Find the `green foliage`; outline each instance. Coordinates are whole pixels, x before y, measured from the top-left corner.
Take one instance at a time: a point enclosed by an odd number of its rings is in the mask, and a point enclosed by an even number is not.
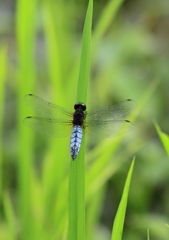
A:
[[[4,112],[4,91],[5,83],[7,68],[7,51],[5,44],[0,50],[0,115],[3,116]],[[0,140],[0,197],[2,197],[2,138]],[[0,134],[2,137],[3,128],[3,122],[1,117],[0,119]]]
[[[118,210],[114,221],[112,235],[112,240],[121,240],[122,238],[122,234],[124,222],[126,210],[127,203],[129,190],[131,179],[132,174],[134,165],[134,160],[129,171],[127,179],[125,185],[122,198],[120,202]]]
[[[71,162],[70,170],[69,191],[69,230],[68,239],[76,240],[80,239],[85,240],[85,152],[84,147],[85,137],[83,136],[82,146],[79,154],[75,160]],[[80,66],[78,82],[77,97],[77,102],[86,102],[89,77],[90,67],[90,52],[91,32],[92,20],[93,4],[93,0],[90,0],[86,16],[83,33],[81,55]]]
[[[140,240],[146,238],[146,229],[150,229],[151,239],[168,239],[168,228],[165,224],[169,222],[167,213],[169,209],[168,175],[168,92],[169,86],[168,75],[168,39],[167,10],[169,6],[167,1],[131,1],[112,0],[106,1],[94,1],[91,46],[90,50],[90,32],[92,11],[91,5],[83,28],[88,2],[84,1],[62,1],[36,0],[32,1],[18,0],[14,9],[15,2],[11,0],[7,6],[3,0],[0,6],[1,11],[7,8],[1,15],[0,28],[1,37],[0,48],[0,131],[1,135],[0,146],[0,239],[5,240],[21,239],[26,240],[43,239],[66,239],[69,233],[71,238],[91,240],[110,240],[113,220],[120,222],[120,232],[124,222],[123,239],[128,240],[135,239]],[[87,102],[87,109],[111,104],[127,98],[132,98],[138,102],[137,108],[126,119],[133,121],[135,126],[133,131],[117,138],[94,142],[86,138],[87,146],[85,150],[84,140],[80,154],[74,163],[69,155],[69,139],[52,139],[35,132],[22,124],[23,119],[27,116],[36,115],[23,101],[24,94],[33,93],[49,101],[72,110],[75,102],[80,101]],[[120,200],[127,170],[129,166],[128,160],[132,158],[136,155],[136,160],[132,178],[126,211],[127,198]],[[119,205],[124,207],[121,215],[115,214]],[[159,124],[155,123],[156,132],[152,123],[155,118]],[[92,60],[90,64],[90,52]]]
[[[157,122],[153,123],[155,124],[156,130],[158,134],[162,144],[163,144],[163,146],[169,158],[169,136],[163,132],[162,131],[159,126]]]
[[[150,240],[149,233],[149,229],[147,232],[147,239]]]

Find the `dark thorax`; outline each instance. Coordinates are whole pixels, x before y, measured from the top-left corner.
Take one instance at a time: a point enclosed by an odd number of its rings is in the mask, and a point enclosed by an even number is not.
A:
[[[85,117],[86,113],[84,112],[86,109],[86,105],[82,103],[76,103],[74,106],[75,111],[73,115],[73,123],[74,127],[76,125],[83,126],[83,124]]]

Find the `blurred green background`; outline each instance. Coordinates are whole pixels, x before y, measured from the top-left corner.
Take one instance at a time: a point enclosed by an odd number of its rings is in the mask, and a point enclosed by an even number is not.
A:
[[[103,240],[110,239],[113,221],[122,193],[125,180],[132,158],[136,156],[135,166],[130,191],[123,235],[123,239],[128,240],[135,239],[140,240],[145,239],[149,228],[151,239],[155,240],[168,239],[169,235],[169,229],[165,224],[169,224],[169,164],[167,155],[160,141],[154,125],[155,119],[165,133],[169,133],[169,39],[169,0],[123,0],[116,11],[116,6],[120,1],[94,0],[92,45],[91,54],[91,74],[87,105],[88,109],[109,105],[128,98],[137,100],[138,106],[127,119],[132,120],[135,126],[133,131],[123,136],[108,140],[95,142],[89,141],[86,150],[86,239]],[[79,1],[72,0],[66,1],[33,0],[29,1],[23,0],[0,0],[0,130],[1,134],[0,151],[0,239],[4,240],[15,239],[66,239],[68,219],[67,213],[68,203],[68,196],[67,192],[70,162],[69,149],[69,138],[63,139],[52,139],[35,132],[22,124],[23,117],[36,115],[23,101],[24,94],[32,93],[49,101],[72,110],[76,99],[77,84],[80,54],[82,32],[88,1],[83,0]]]

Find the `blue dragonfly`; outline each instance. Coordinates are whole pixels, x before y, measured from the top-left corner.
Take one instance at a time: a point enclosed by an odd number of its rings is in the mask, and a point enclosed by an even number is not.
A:
[[[77,157],[81,146],[83,133],[85,132],[90,138],[95,139],[102,139],[115,137],[115,136],[129,132],[133,128],[133,124],[129,121],[122,118],[132,111],[136,107],[136,103],[133,99],[128,99],[114,104],[112,105],[94,109],[86,112],[86,105],[80,101],[74,105],[74,112],[67,109],[44,100],[32,94],[29,94],[24,97],[25,101],[31,108],[44,117],[34,117],[30,116],[25,118],[23,122],[25,125],[39,132],[51,137],[57,138],[61,138],[65,137],[70,136],[70,154],[73,160]]]

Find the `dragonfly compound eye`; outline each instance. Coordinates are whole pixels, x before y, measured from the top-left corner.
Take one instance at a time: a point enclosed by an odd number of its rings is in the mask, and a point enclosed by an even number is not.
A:
[[[81,109],[79,110],[85,111],[86,109],[86,105],[84,103],[80,102],[78,104],[77,102],[74,106],[75,111],[76,110]]]

